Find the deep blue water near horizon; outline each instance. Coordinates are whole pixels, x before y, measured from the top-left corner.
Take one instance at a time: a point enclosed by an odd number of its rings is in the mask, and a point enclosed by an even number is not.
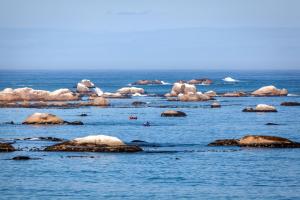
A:
[[[286,97],[266,97],[216,98],[223,106],[219,109],[210,109],[210,102],[169,102],[161,97],[134,97],[130,99],[110,99],[112,107],[104,108],[50,109],[0,108],[0,139],[6,141],[17,138],[48,136],[69,139],[96,134],[104,134],[118,137],[126,142],[138,139],[158,144],[158,147],[143,147],[145,151],[138,153],[104,153],[46,152],[28,151],[32,147],[41,147],[53,144],[54,142],[17,140],[13,145],[25,149],[11,153],[0,153],[0,199],[165,199],[300,199],[300,149],[257,149],[230,147],[208,147],[207,144],[217,139],[230,138],[238,138],[248,134],[257,134],[281,136],[300,142],[300,107],[284,107],[279,104],[284,101],[300,101],[300,71],[169,71],[0,71],[0,90],[6,88],[31,87],[35,89],[55,90],[61,88],[75,89],[76,83],[82,79],[90,79],[99,87],[105,91],[112,92],[130,83],[140,79],[158,79],[171,83],[178,80],[189,80],[195,78],[211,78],[214,82],[209,86],[197,86],[200,91],[214,90],[219,93],[241,90],[249,92],[266,85],[274,85],[279,88],[287,88],[291,95]],[[86,125],[80,126],[61,125],[57,126],[28,126],[20,124],[26,117],[35,112],[47,112],[55,114],[68,121],[80,120]],[[272,104],[278,109],[278,113],[242,113],[242,109],[247,106],[253,106],[259,103]],[[164,105],[178,106],[177,110],[181,110],[187,113],[186,118],[161,118],[160,113],[168,108],[160,108]],[[172,85],[141,86],[150,94],[163,94],[169,92]],[[19,161],[8,160],[17,155],[25,155],[42,159],[37,160]],[[148,102],[149,107],[136,108],[131,106],[132,102],[137,100]],[[229,76],[241,81],[234,84],[224,83],[223,78]],[[138,120],[134,121],[128,120],[128,116],[137,114]],[[148,120],[152,126],[146,128],[142,124]],[[278,123],[278,126],[265,126],[269,122]],[[16,125],[4,124],[8,121],[14,121]],[[80,117],[80,113],[87,113],[88,117]]]

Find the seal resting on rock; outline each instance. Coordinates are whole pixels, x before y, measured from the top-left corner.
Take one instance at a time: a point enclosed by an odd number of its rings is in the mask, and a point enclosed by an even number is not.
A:
[[[209,146],[230,146],[251,147],[259,147],[264,148],[262,147],[273,148],[300,148],[300,143],[289,140],[285,138],[274,136],[254,135],[248,135],[238,139],[231,139],[217,140],[209,144]]]
[[[161,117],[183,117],[187,116],[186,113],[182,112],[183,111],[168,110],[166,112],[165,110],[162,114],[161,112]]]
[[[140,147],[133,145],[127,145],[122,141],[118,138],[110,136],[104,135],[90,135],[92,136],[88,136],[80,138],[76,138],[72,140],[54,145],[49,147],[45,148],[45,151],[61,151],[80,152],[134,152],[143,151]]]
[[[268,105],[264,104],[259,104],[254,108],[248,107],[244,109],[243,108],[243,112],[277,112],[276,108],[273,106]]]
[[[16,150],[11,144],[5,143],[0,143],[0,152],[11,152]]]
[[[251,93],[254,96],[287,96],[288,92],[286,89],[277,89],[275,86],[271,85],[270,86],[266,86],[262,87],[255,91]]]

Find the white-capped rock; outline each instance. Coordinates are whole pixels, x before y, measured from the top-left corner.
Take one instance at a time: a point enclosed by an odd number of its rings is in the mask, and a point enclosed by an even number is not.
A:
[[[271,85],[270,86],[266,86],[262,87],[255,91],[251,93],[254,96],[287,96],[288,92],[286,89],[277,89],[275,86]]]

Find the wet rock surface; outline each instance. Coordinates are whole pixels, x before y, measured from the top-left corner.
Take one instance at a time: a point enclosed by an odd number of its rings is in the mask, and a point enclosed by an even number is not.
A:
[[[0,152],[9,152],[16,151],[16,150],[11,144],[5,143],[0,143]]]
[[[262,148],[266,147],[267,148],[300,148],[300,143],[289,140],[285,138],[274,136],[254,135],[248,135],[246,136],[245,136],[240,139],[227,139],[217,140],[209,144],[209,146],[230,146],[251,147],[257,147]]]
[[[300,106],[300,102],[283,102],[279,105],[284,106]]]
[[[187,116],[186,113],[182,112],[183,111],[168,110],[166,112],[165,110],[162,114],[161,112],[161,117],[183,117]]]
[[[130,84],[132,85],[161,85],[164,83],[160,80],[139,80],[137,81]]]

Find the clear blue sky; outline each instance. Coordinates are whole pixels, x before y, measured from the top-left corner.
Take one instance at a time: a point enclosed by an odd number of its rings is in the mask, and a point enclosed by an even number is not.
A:
[[[151,0],[37,0],[0,0],[0,69],[137,69],[264,69],[300,69],[300,0]]]

